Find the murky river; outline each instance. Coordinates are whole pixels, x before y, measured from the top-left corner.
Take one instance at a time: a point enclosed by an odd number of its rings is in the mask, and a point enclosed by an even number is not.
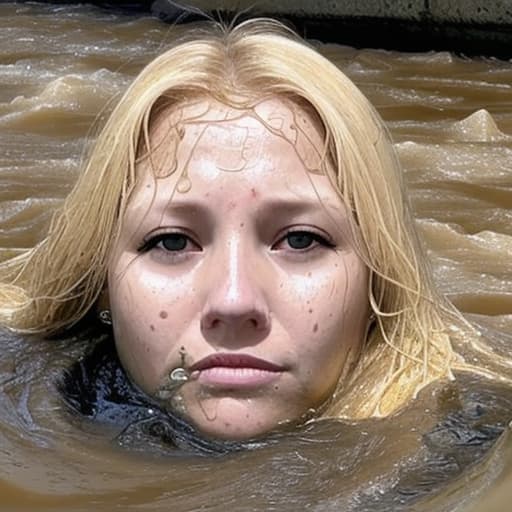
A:
[[[167,449],[136,436],[114,443],[117,433],[67,414],[55,388],[56,379],[82,352],[84,343],[29,341],[4,335],[0,360],[0,511],[174,510],[237,511],[467,510],[484,495],[486,511],[506,509],[507,478],[512,478],[512,448],[505,425],[512,417],[512,391],[472,378],[461,378],[453,389],[439,386],[425,391],[409,408],[392,419],[354,423],[325,421],[271,439],[266,446],[218,457],[199,457]],[[508,351],[512,341],[512,62],[484,59],[463,59],[447,53],[409,54],[369,50],[362,51],[330,44],[319,47],[363,89],[383,115],[396,141],[419,224],[432,258],[439,286],[501,350]],[[75,181],[85,146],[94,138],[92,123],[103,116],[140,67],[167,45],[174,29],[154,19],[125,17],[86,7],[0,4],[0,258],[5,258],[40,241],[53,211]],[[457,389],[478,390],[456,407]],[[488,411],[483,421],[475,419],[483,408]]]

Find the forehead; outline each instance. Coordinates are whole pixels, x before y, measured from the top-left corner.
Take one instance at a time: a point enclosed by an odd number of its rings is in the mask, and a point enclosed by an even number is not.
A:
[[[257,189],[259,199],[268,202],[302,200],[336,210],[344,209],[339,194],[333,187],[325,171],[327,166],[324,156],[324,134],[321,123],[315,113],[307,106],[291,100],[273,97],[254,103],[251,107],[238,108],[205,98],[160,108],[153,116],[149,134],[149,151],[140,157],[137,166],[137,185],[130,199],[130,211],[144,214],[151,210],[167,208],[178,199],[188,201],[216,195],[224,197],[233,196],[253,198]]]
[[[323,212],[342,230],[350,216],[337,188],[333,186],[325,170],[327,166],[323,157],[323,132],[320,122],[299,104],[272,98],[255,104],[251,109],[237,109],[209,99],[203,99],[173,107],[163,108],[154,118],[149,134],[151,144],[149,156],[141,157],[137,166],[137,183],[124,213],[123,226],[137,230],[161,222],[166,215],[186,211],[208,211],[211,218],[226,219],[239,215],[253,220],[267,212],[275,212],[270,216],[277,221],[278,212],[295,212],[307,215]]]
[[[202,98],[169,106],[161,106],[153,117],[150,128],[149,151],[142,156],[140,168],[145,170],[147,166],[143,161],[149,159],[156,177],[165,177],[179,170],[179,164],[210,150],[210,157],[214,154],[219,163],[219,167],[229,171],[240,169],[246,162],[262,157],[263,145],[290,145],[307,170],[314,173],[322,173],[322,166],[324,162],[324,138],[321,123],[315,112],[303,102],[293,101],[287,98],[270,97],[241,108],[221,103],[211,98]]]

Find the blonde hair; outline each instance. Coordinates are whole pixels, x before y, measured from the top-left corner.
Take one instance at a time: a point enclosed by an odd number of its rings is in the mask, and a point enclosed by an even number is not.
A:
[[[355,214],[357,225],[353,227],[358,249],[371,271],[369,297],[376,325],[370,330],[357,363],[343,378],[323,414],[333,416],[364,417],[391,413],[409,400],[424,386],[436,379],[451,376],[452,368],[464,366],[462,358],[453,351],[449,330],[462,324],[461,316],[435,290],[403,189],[402,174],[389,137],[378,114],[352,82],[335,66],[277,22],[270,20],[251,20],[229,29],[213,24],[207,29],[197,29],[188,40],[182,40],[150,63],[131,84],[106,123],[74,188],[53,218],[47,237],[33,249],[0,265],[0,321],[12,329],[32,333],[53,333],[75,324],[92,308],[105,284],[109,254],[119,232],[121,221],[132,191],[137,182],[136,161],[141,142],[148,142],[151,116],[162,97],[170,105],[194,96],[209,96],[228,104],[236,97],[286,96],[304,101],[315,110],[325,129],[328,157],[332,163],[328,174],[340,197]]]

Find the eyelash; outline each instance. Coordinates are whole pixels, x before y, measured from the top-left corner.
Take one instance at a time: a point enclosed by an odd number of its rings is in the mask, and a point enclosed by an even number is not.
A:
[[[199,245],[193,241],[191,237],[184,233],[180,232],[166,232],[155,235],[144,241],[137,249],[138,252],[143,253],[151,251],[153,249],[157,248],[171,254],[177,255],[185,252],[186,245],[192,243],[201,250]],[[270,248],[277,251],[277,247],[287,239],[291,251],[295,253],[304,253],[314,249],[313,242],[315,242],[319,245],[328,248],[336,248],[335,244],[319,233],[305,229],[290,229]],[[183,248],[174,250],[164,247],[156,247],[162,242],[173,237],[184,239],[185,245]],[[299,248],[295,248],[291,247],[289,238],[292,236],[311,237],[311,243],[305,247]]]
[[[148,252],[153,249],[157,248],[169,253],[173,253],[178,254],[184,252],[185,246],[183,249],[173,250],[163,247],[157,247],[160,243],[164,241],[173,237],[175,238],[181,238],[185,239],[185,244],[191,243],[198,247],[200,246],[194,242],[191,237],[184,233],[180,232],[166,232],[157,234],[143,241],[143,243],[136,250],[141,253]]]
[[[303,253],[308,251],[314,249],[313,242],[315,242],[319,245],[328,248],[335,248],[335,244],[331,242],[328,238],[314,231],[306,229],[291,229],[285,233],[283,237],[277,242],[272,246],[273,249],[287,239],[288,239],[288,243],[292,251],[298,253]],[[303,248],[294,248],[290,246],[289,236],[302,236],[311,237],[312,243],[307,246]]]

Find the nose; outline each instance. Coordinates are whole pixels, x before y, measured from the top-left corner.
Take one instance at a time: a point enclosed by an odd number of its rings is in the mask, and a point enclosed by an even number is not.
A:
[[[201,329],[206,339],[217,344],[253,345],[265,337],[270,332],[270,316],[268,306],[260,279],[258,278],[255,260],[247,251],[243,251],[241,245],[238,241],[232,240],[224,251],[219,251],[210,267],[211,279],[207,279],[209,288],[201,318]]]

